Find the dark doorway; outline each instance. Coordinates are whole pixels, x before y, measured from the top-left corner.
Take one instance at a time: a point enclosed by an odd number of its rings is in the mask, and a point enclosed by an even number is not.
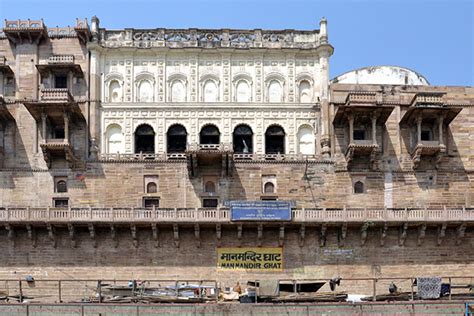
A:
[[[146,124],[138,126],[135,132],[135,153],[139,153],[154,154],[155,152],[155,133],[152,127]]]
[[[235,153],[253,153],[253,133],[250,127],[246,125],[238,125],[235,129],[233,135],[233,149]]]
[[[200,133],[200,144],[219,144],[220,142],[220,133],[217,127],[213,125],[208,125],[204,127],[203,127]]]
[[[285,133],[282,127],[273,125],[275,126],[269,126],[265,134],[265,153],[268,154],[284,154],[285,152]]]
[[[145,198],[147,197],[143,198],[143,207],[148,208],[153,208],[153,206],[157,208],[159,207],[159,199],[157,198]]]
[[[167,138],[167,152],[170,153],[176,153],[185,152],[187,145],[187,133],[185,128],[181,125],[175,124],[177,125],[173,125],[168,129]]]
[[[216,208],[218,205],[218,199],[203,199],[203,207],[206,208]]]

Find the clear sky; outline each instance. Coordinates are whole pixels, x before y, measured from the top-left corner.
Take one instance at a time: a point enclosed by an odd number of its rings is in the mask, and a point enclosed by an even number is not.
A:
[[[320,17],[325,16],[328,20],[329,40],[336,50],[330,61],[331,77],[362,67],[373,65],[397,65],[410,68],[421,73],[434,85],[474,85],[474,0],[364,0],[285,0],[222,0],[192,1],[176,0],[172,1],[146,0],[125,1],[120,0],[0,0],[0,19],[32,19],[43,18],[47,26],[58,26],[74,25],[76,17],[90,17],[96,14],[100,19],[102,27],[116,29],[128,27],[139,28],[154,28],[158,27],[175,28],[251,28],[274,29],[318,29]]]

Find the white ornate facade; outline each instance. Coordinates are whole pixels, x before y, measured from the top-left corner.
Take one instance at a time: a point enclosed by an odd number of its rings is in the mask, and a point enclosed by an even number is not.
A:
[[[252,132],[252,153],[265,154],[265,134],[269,126],[280,126],[284,132],[284,154],[320,155],[321,117],[321,99],[327,100],[328,80],[328,58],[332,52],[332,47],[327,43],[326,22],[321,20],[321,30],[307,31],[167,30],[163,29],[146,31],[140,30],[107,31],[102,29],[95,35],[101,38],[95,43],[90,45],[93,81],[91,85],[97,87],[95,100],[100,100],[99,115],[101,121],[97,123],[97,135],[93,138],[100,138],[100,152],[105,153],[136,153],[135,134],[139,126],[148,125],[154,130],[154,154],[167,153],[167,133],[170,127],[176,124],[183,125],[187,134],[187,145],[200,144],[200,130],[207,125],[214,125],[220,131],[220,144],[232,144],[234,130],[240,124],[248,125]],[[93,31],[98,28],[98,21],[93,21]]]

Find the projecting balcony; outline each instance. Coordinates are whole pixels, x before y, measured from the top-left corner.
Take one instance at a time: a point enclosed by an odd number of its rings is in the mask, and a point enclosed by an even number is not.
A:
[[[2,122],[13,121],[14,119],[7,107],[4,99],[3,96],[0,95],[0,123]]]
[[[73,97],[72,96],[67,88],[50,88],[48,89],[42,89],[41,92],[41,101],[48,102],[65,103],[69,103],[74,101]]]
[[[8,64],[5,57],[4,56],[0,56],[0,72],[1,72],[6,75],[13,75],[13,72],[11,68]]]
[[[214,165],[219,166],[220,164],[224,176],[225,175],[229,175],[233,157],[233,153],[232,144],[228,143],[220,143],[200,144],[194,143],[189,145],[186,151],[186,155],[188,163],[189,174],[192,176],[196,176],[198,172],[200,166],[210,166]]]
[[[379,145],[371,140],[352,140],[348,146],[345,154],[346,160],[349,164],[353,159],[354,157],[359,156],[368,156],[370,160],[372,166],[375,162],[377,153],[379,152]]]
[[[38,44],[42,38],[47,36],[46,27],[42,20],[5,20],[5,22],[3,30],[7,38],[14,44],[21,44],[25,42]]]
[[[83,76],[83,72],[81,66],[75,63],[75,59],[74,55],[53,55],[45,60],[41,60],[39,64],[36,65],[36,67],[42,76],[49,76],[51,73],[60,72],[64,73],[71,72],[74,76],[81,77]]]
[[[40,146],[43,153],[44,158],[49,167],[53,158],[60,158],[65,159],[68,163],[72,165],[75,160],[73,151],[73,147],[68,139],[45,139],[40,142]]]

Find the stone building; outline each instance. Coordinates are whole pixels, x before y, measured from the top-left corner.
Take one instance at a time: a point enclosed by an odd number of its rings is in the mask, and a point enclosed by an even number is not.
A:
[[[74,27],[48,28],[43,21],[7,20],[0,34],[0,233],[1,244],[0,277],[12,277],[14,273],[61,278],[67,274],[83,278],[211,278],[224,281],[252,278],[329,278],[336,274],[348,277],[414,275],[421,273],[449,275],[473,275],[474,217],[474,91],[472,87],[431,86],[423,76],[404,67],[380,66],[358,69],[329,80],[329,60],[334,48],[329,44],[325,18],[320,21],[319,30],[138,29],[109,30],[101,27],[97,18],[93,16],[90,27],[86,20],[77,20]],[[241,270],[235,272],[217,268],[217,249],[224,247],[281,247],[285,265],[277,272]],[[290,221],[233,221],[228,206],[231,201],[253,201],[272,200],[289,201],[292,208]]]

